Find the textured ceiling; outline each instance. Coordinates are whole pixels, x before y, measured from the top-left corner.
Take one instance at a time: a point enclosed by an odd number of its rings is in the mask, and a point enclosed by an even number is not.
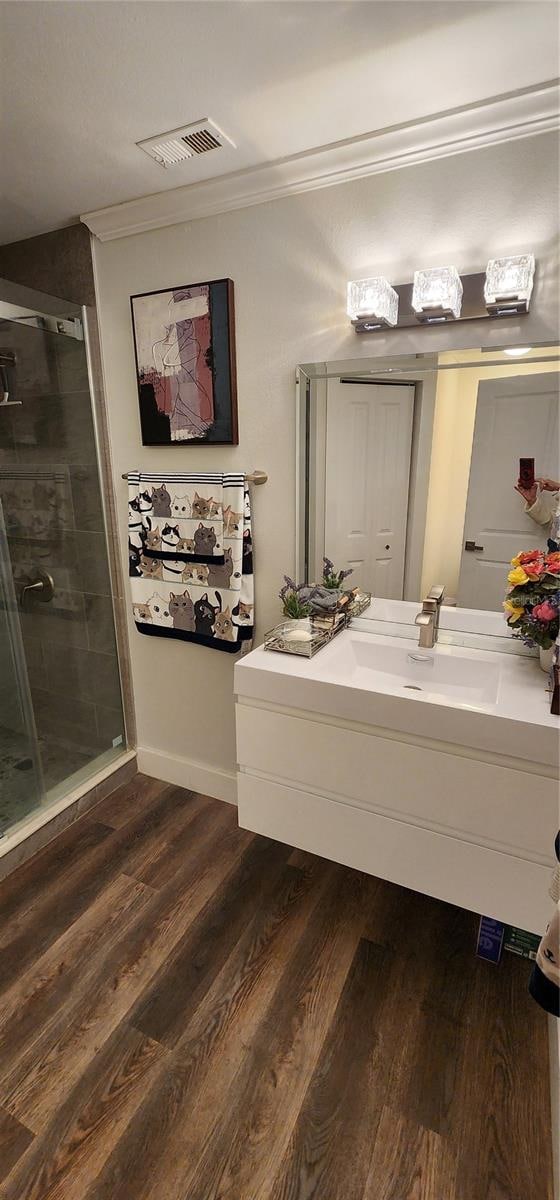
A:
[[[507,3],[354,0],[348,3],[305,0],[171,2],[126,0],[65,2],[0,2],[1,176],[0,243],[36,234],[76,219],[79,213],[306,151],[315,147],[545,81],[558,73],[558,15],[556,4],[538,0]],[[237,149],[214,151],[165,172],[134,145],[137,141],[208,115],[237,143]]]

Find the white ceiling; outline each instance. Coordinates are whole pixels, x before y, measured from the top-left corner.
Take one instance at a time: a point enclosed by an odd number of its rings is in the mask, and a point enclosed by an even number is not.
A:
[[[1,173],[0,243],[33,235],[75,220],[80,213],[261,164],[364,133],[537,84],[557,75],[559,52],[557,5],[549,0],[480,3],[475,0],[351,0],[345,3],[317,0],[77,0],[73,2],[4,0],[0,5]],[[211,117],[237,144],[164,171],[136,147],[135,142],[206,116]]]

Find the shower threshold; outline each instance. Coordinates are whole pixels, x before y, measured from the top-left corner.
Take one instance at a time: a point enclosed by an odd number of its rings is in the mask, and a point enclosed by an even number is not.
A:
[[[132,749],[121,749],[112,749],[99,756],[97,770],[80,779],[81,771],[77,772],[75,785],[63,795],[57,796],[58,787],[48,794],[39,807],[35,806],[0,837],[0,879],[43,846],[74,820],[102,797],[95,794],[110,777],[128,764],[136,763],[136,751]],[[22,848],[21,858],[18,852],[17,863],[11,853],[18,847]],[[25,853],[24,846],[29,841],[29,853]]]
[[[29,788],[29,773],[34,774],[34,762],[29,753],[29,744],[26,735],[0,726],[0,837],[4,836],[22,820],[37,808],[37,798]],[[84,769],[99,757],[99,751],[83,748],[48,735],[39,735],[38,748],[46,797],[40,802],[42,807],[80,783],[84,777]]]

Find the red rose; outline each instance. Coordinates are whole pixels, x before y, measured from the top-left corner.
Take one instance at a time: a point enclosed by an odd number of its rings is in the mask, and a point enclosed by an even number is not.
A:
[[[539,605],[533,607],[532,614],[539,620],[546,622],[554,620],[558,614],[558,610],[553,607],[547,600],[546,600]]]
[[[525,572],[530,579],[537,579],[546,569],[544,561],[540,560],[541,561],[532,561],[523,565]]]

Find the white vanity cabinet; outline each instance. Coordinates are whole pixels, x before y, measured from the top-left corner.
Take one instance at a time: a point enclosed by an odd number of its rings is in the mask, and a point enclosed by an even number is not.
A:
[[[550,916],[549,886],[558,820],[557,756],[558,720],[550,716],[544,676],[533,659],[437,645],[427,661],[415,662],[413,642],[347,630],[310,661],[256,649],[235,667],[239,823],[243,827],[457,905],[540,934]]]

